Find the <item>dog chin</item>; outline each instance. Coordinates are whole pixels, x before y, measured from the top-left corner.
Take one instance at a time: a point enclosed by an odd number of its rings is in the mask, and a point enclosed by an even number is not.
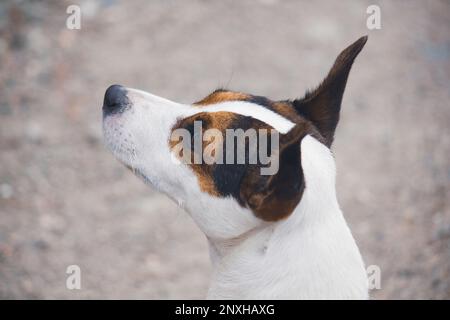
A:
[[[105,143],[108,149],[112,152],[114,156],[128,168],[133,171],[135,171],[135,167],[136,151],[134,144],[132,143],[131,136],[127,135],[119,128],[112,126],[105,121],[103,127],[103,134]]]
[[[110,144],[107,144],[109,149],[118,160],[127,168],[133,172],[137,172],[136,171],[135,157],[133,156],[133,152],[124,151],[124,148],[120,146],[118,147],[114,145]],[[126,147],[127,151],[130,148]]]

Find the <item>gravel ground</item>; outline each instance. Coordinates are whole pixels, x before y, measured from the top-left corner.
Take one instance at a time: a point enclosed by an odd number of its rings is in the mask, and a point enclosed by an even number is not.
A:
[[[146,187],[111,156],[102,143],[100,109],[105,89],[113,83],[140,88],[176,101],[193,102],[220,86],[281,99],[298,97],[322,80],[339,51],[364,34],[369,34],[369,41],[354,65],[344,97],[342,115],[334,146],[338,171],[338,198],[367,264],[380,266],[382,273],[381,289],[372,291],[373,299],[450,299],[450,3],[446,1],[375,1],[381,7],[382,29],[370,31],[366,27],[366,8],[372,1],[173,1],[104,1],[1,1],[0,10],[0,298],[64,298],[201,298],[205,296],[210,270],[206,241],[189,217],[165,197]],[[82,30],[65,29],[66,6],[73,3],[82,4]],[[67,290],[65,286],[67,265],[78,264],[82,271],[82,290]]]

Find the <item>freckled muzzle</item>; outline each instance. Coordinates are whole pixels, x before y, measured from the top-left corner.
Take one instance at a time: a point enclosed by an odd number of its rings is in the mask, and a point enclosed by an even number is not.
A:
[[[121,113],[127,109],[130,105],[130,101],[127,95],[127,91],[125,87],[115,84],[117,85],[112,85],[106,90],[102,109],[103,111],[103,116],[105,117],[109,115]]]

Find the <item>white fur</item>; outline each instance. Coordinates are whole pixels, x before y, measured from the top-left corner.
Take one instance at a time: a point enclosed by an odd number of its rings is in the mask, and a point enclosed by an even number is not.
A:
[[[281,133],[285,134],[295,126],[295,124],[289,120],[275,112],[260,105],[244,101],[226,101],[228,102],[223,102],[206,106],[196,110],[195,109],[193,114],[201,112],[217,112],[221,111],[230,112],[242,115],[251,117],[259,120],[268,124]]]
[[[271,125],[278,130],[287,132],[293,123],[264,108],[238,102],[223,103],[203,108],[180,104],[137,90],[129,90],[130,108],[123,113],[106,117],[103,124],[106,143],[116,156],[127,165],[132,167],[142,179],[173,199],[189,213],[208,239],[214,269],[208,298],[234,298],[263,299],[268,298],[307,299],[348,298],[367,299],[367,280],[361,256],[339,208],[335,192],[335,169],[334,160],[328,148],[310,136],[306,136],[301,143],[302,164],[306,185],[302,200],[294,211],[287,219],[274,223],[268,223],[256,218],[250,210],[242,207],[232,198],[218,198],[201,191],[196,177],[188,166],[174,164],[168,144],[171,128],[178,119],[197,112],[227,111],[252,116]]]

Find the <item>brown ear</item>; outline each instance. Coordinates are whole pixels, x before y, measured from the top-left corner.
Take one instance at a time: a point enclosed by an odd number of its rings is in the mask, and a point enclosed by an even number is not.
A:
[[[349,73],[354,60],[364,46],[368,37],[364,36],[345,49],[337,58],[334,64],[326,78],[316,89],[311,92],[307,93],[303,99],[295,100],[293,103],[297,111],[303,116],[311,121],[317,128],[325,140],[327,147],[331,146],[334,134],[339,118],[339,114],[343,95]]]
[[[240,198],[253,212],[258,217],[266,221],[275,221],[286,217],[291,214],[301,199],[305,185],[301,165],[300,144],[302,139],[307,133],[311,131],[309,124],[303,123],[295,126],[291,131],[284,135],[280,135],[278,153],[279,164],[279,168],[276,174],[269,176],[260,175],[260,168],[256,167],[249,167],[245,177],[242,182],[240,192]]]

